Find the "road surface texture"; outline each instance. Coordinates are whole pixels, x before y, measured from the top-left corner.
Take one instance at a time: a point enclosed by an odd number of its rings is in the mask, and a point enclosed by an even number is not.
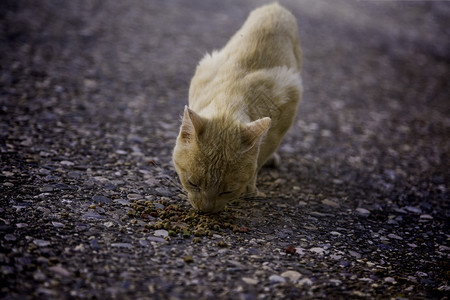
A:
[[[450,2],[431,1],[280,1],[297,17],[304,61],[303,76],[305,90],[295,123],[280,146],[281,168],[262,170],[257,185],[268,197],[234,202],[222,213],[224,220],[203,231],[186,223],[196,221],[195,217],[176,224],[180,215],[191,213],[171,163],[171,155],[195,66],[206,52],[222,47],[253,9],[264,3],[256,0],[202,1],[169,0],[165,1],[51,1],[3,0],[0,4],[0,298],[5,299],[249,299],[351,298],[448,299],[450,274],[449,189]]]

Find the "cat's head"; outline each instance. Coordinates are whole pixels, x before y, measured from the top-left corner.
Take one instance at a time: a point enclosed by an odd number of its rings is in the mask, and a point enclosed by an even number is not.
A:
[[[228,119],[209,119],[203,118],[186,106],[179,134],[173,154],[173,163],[183,186],[188,193],[188,198],[193,207],[203,212],[213,213],[222,210],[229,201],[237,198],[246,191],[247,186],[255,176],[260,145],[262,138],[270,126],[271,118],[264,118],[244,124]]]

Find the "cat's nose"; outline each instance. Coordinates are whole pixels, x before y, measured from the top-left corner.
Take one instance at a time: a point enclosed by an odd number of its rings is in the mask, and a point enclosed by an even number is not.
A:
[[[214,213],[218,211],[215,209],[215,205],[214,201],[213,201],[206,199],[202,202],[202,203],[199,208],[199,210],[205,213]]]

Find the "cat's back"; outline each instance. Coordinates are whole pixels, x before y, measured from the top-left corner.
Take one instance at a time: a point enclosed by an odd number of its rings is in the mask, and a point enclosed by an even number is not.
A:
[[[300,69],[301,65],[301,52],[298,39],[297,19],[286,9],[277,3],[266,5],[252,11],[244,24],[229,41],[222,51],[226,54],[235,57],[239,64],[245,68],[250,69],[273,68],[271,67],[285,66]]]

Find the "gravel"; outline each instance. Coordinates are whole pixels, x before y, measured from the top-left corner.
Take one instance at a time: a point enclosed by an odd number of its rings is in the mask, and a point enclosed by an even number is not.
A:
[[[261,1],[129,1],[72,1],[62,5],[57,1],[4,1],[0,2],[0,273],[0,298],[5,299],[127,298],[146,299],[247,299],[352,298],[447,299],[449,291],[449,181],[448,164],[450,123],[448,102],[450,59],[449,25],[450,5],[439,1],[280,1],[297,16],[304,55],[304,95],[296,121],[280,147],[281,168],[262,170],[257,185],[268,197],[234,202],[218,216],[197,215],[189,206],[170,161],[190,80],[200,58],[208,51],[222,46],[244,21],[249,11]]]

